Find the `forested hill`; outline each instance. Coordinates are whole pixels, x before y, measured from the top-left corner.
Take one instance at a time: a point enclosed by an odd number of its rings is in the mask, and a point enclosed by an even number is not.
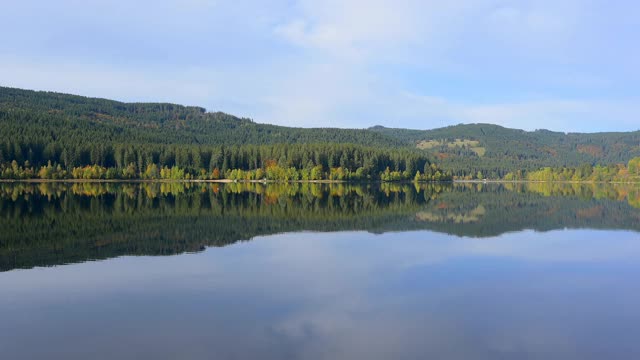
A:
[[[307,180],[450,180],[451,176],[430,162],[427,154],[409,146],[403,141],[364,129],[317,128],[313,129],[295,128],[261,124],[219,112],[209,113],[202,108],[163,103],[128,103],[48,92],[40,92],[0,87],[0,178],[11,179],[134,179],[269,180],[284,181]]]
[[[364,129],[308,128],[295,128],[255,123],[251,119],[241,118],[220,112],[206,112],[204,108],[164,103],[126,103],[103,99],[56,93],[0,87],[0,129],[3,134],[12,133],[19,136],[30,137],[36,136],[67,137],[78,137],[79,142],[93,142],[97,139],[110,141],[114,143],[193,144],[206,145],[324,143],[344,143],[390,147],[404,145],[403,141]]]
[[[453,170],[455,175],[473,174],[479,171],[493,178],[501,177],[507,172],[538,169],[542,167],[577,167],[584,164],[603,165],[626,163],[631,159],[640,155],[640,131],[630,132],[586,133],[564,133],[545,130],[527,131],[507,128],[490,124],[464,124],[430,130],[416,130],[389,128],[377,126],[368,129],[403,142],[410,146],[423,149],[436,158],[443,167]]]
[[[151,178],[161,177],[160,168],[176,167],[186,171],[183,175],[211,178],[211,173],[218,168],[221,177],[229,177],[228,170],[265,170],[275,162],[283,169],[305,170],[300,177],[317,167],[316,178],[377,179],[389,168],[384,179],[413,179],[418,170],[425,179],[448,178],[450,174],[460,178],[478,177],[501,178],[510,173],[520,180],[527,172],[545,167],[573,167],[599,165],[612,166],[611,173],[620,171],[614,167],[640,155],[640,131],[623,133],[568,134],[543,130],[530,132],[486,124],[459,125],[430,130],[395,129],[378,126],[367,129],[297,128],[255,123],[251,120],[219,112],[208,112],[203,108],[164,103],[130,103],[49,92],[0,87],[0,177],[18,178],[39,177],[38,170],[50,162],[56,171],[45,170],[43,177],[71,177],[73,168],[94,165],[114,169],[111,175],[125,178],[143,177],[149,165],[155,164],[158,169],[150,169]],[[78,176],[103,177],[100,168],[91,174]],[[431,166],[434,161],[442,170],[436,178],[439,168]],[[343,168],[333,174],[332,168]]]

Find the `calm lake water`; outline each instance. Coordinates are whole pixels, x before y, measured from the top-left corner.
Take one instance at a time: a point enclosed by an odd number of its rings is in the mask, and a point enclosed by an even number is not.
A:
[[[4,359],[564,359],[640,359],[640,186],[520,184],[384,185],[349,186],[345,185],[165,184],[0,184],[0,356]]]

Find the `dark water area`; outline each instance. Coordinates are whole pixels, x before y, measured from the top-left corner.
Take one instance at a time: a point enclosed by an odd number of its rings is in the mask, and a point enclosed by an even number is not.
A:
[[[192,184],[170,183],[116,184],[42,184],[0,184],[0,355],[7,359],[419,359],[633,359],[640,358],[640,190],[639,186],[531,184],[373,184],[360,186],[340,184]]]

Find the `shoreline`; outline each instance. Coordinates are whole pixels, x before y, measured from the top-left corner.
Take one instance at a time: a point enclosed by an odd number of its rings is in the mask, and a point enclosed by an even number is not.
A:
[[[307,180],[285,181],[263,180],[233,180],[227,179],[209,180],[191,179],[193,180],[179,179],[0,179],[0,183],[260,183],[264,184],[277,183],[364,183],[362,182],[351,182],[343,180]],[[369,183],[381,182],[379,181],[370,181]]]
[[[195,179],[189,180],[184,179],[180,180],[166,179],[0,179],[0,183],[95,183],[223,183],[249,183],[272,184],[314,183],[319,184],[366,184],[387,183],[391,184],[396,183],[415,183],[417,182],[411,180],[391,181],[372,180],[364,181],[332,180],[304,180],[286,181],[264,180],[232,180],[228,179],[206,180]],[[528,183],[543,184],[547,183],[552,184],[635,184],[640,185],[640,181],[579,181],[542,181],[520,180],[453,180],[449,181],[418,181],[419,184],[433,183],[434,184],[450,183],[469,184],[526,184]]]
[[[550,181],[528,180],[453,180],[453,183],[477,183],[481,184],[490,183],[504,184],[531,183],[539,183],[543,184],[547,183],[558,184],[636,184],[640,185],[640,181],[567,181]]]

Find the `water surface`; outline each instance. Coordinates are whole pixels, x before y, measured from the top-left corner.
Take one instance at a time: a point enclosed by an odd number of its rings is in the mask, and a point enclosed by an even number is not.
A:
[[[127,359],[220,358],[243,359],[414,359],[418,358],[477,359],[631,359],[640,357],[640,284],[640,189],[633,187],[528,184],[512,185],[348,185],[166,184],[0,184],[0,354],[9,359]]]

